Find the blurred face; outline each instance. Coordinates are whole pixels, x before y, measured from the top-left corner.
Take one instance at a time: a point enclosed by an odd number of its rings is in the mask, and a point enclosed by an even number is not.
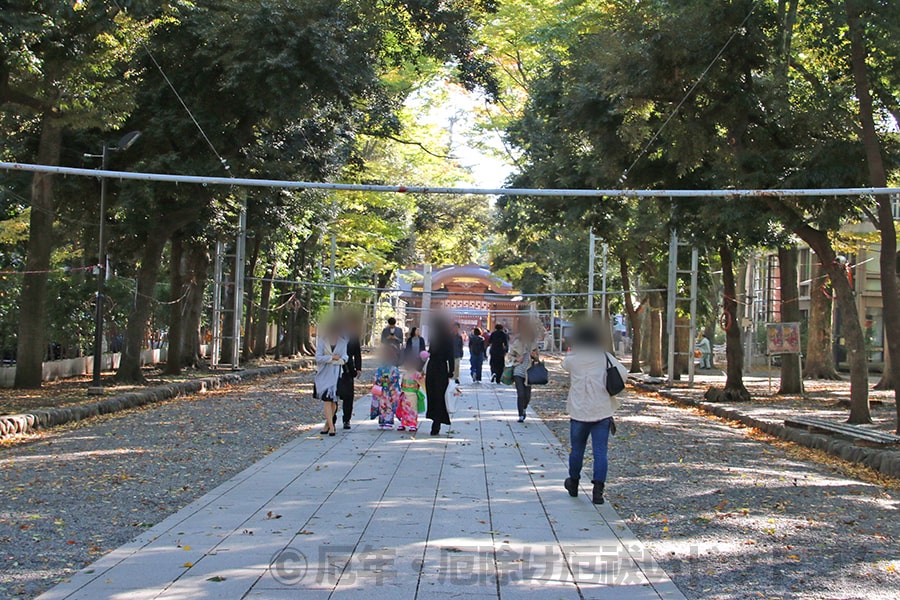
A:
[[[396,355],[395,348],[391,345],[387,344],[380,347],[379,352],[379,357],[380,361],[384,364],[394,363]]]

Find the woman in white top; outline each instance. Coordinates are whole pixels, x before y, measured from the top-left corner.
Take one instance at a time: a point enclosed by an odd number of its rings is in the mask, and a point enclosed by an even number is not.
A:
[[[531,386],[528,381],[527,372],[534,362],[540,360],[535,327],[530,323],[525,323],[520,328],[519,337],[510,345],[507,360],[514,366],[513,377],[517,393],[518,422],[523,422],[526,417],[526,411],[531,401]]]
[[[569,476],[565,481],[565,487],[571,496],[577,497],[578,489],[588,437],[591,437],[593,457],[593,503],[604,504],[603,494],[608,470],[608,442],[615,410],[619,408],[619,401],[607,392],[606,381],[607,369],[615,366],[624,381],[627,376],[627,370],[615,357],[605,351],[601,342],[599,331],[587,325],[576,330],[574,350],[562,360],[562,368],[570,374],[570,388],[567,401],[567,408],[570,418],[570,435],[571,449],[569,457]]]
[[[348,360],[347,340],[341,334],[340,325],[336,322],[332,322],[325,325],[324,329],[317,337],[316,359],[317,369],[314,388],[314,397],[321,399],[323,403],[325,416],[325,427],[322,433],[332,436],[336,435],[334,424],[334,416],[337,410],[337,387],[342,371],[342,367]]]

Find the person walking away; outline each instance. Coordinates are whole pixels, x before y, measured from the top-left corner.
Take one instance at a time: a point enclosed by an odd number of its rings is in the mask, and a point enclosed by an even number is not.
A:
[[[384,430],[393,429],[395,415],[402,391],[401,386],[401,373],[394,363],[395,349],[392,344],[384,344],[379,351],[379,365],[376,370],[372,392],[373,399],[369,418],[378,419],[378,428]]]
[[[421,386],[424,382],[424,377],[420,370],[420,357],[412,354],[407,354],[401,376],[401,393],[396,415],[400,422],[399,431],[407,429],[411,432],[416,432],[418,425],[418,399],[421,392]]]
[[[713,369],[712,358],[712,346],[710,340],[707,335],[704,334],[701,338],[697,346],[701,354],[700,369]]]
[[[347,348],[348,360],[343,366],[341,377],[338,386],[338,396],[342,401],[342,411],[343,429],[350,430],[354,401],[354,390],[355,380],[360,376],[362,369],[362,363],[361,342],[359,332],[359,324],[355,321],[348,321],[345,331],[345,338],[347,342]],[[333,416],[335,423],[337,415]]]
[[[461,330],[461,325],[458,323],[454,323],[453,328],[453,335],[454,379],[456,384],[460,384],[460,371],[462,359],[464,356],[464,342]]]
[[[427,403],[426,418],[432,420],[431,435],[436,436],[440,434],[441,425],[451,425],[451,420],[447,409],[445,395],[454,371],[454,358],[453,335],[447,323],[442,320],[438,320],[434,323],[429,352],[430,356],[428,360],[425,377]]]
[[[407,339],[404,351],[406,356],[404,362],[411,356],[414,356],[419,359],[419,370],[421,371],[425,361],[421,359],[421,353],[426,350],[425,340],[419,335],[417,327],[411,327],[409,330],[409,335]]]
[[[402,327],[397,326],[397,322],[394,317],[390,317],[387,322],[388,326],[383,329],[381,336],[381,341],[382,345],[389,344],[395,351],[395,365],[399,365],[402,360],[400,353],[402,349],[404,340]]]
[[[322,400],[325,414],[325,427],[321,434],[335,435],[335,416],[337,409],[337,389],[343,366],[348,360],[347,340],[341,336],[341,330],[338,322],[331,322],[325,326],[323,334],[317,338],[316,357],[317,371],[314,382],[314,397]]]
[[[486,357],[486,345],[480,329],[476,327],[473,331],[472,335],[469,339],[470,369],[470,373],[473,381],[479,383],[482,381],[483,362]]]
[[[570,496],[577,497],[579,484],[588,437],[591,439],[593,456],[592,501],[596,504],[604,504],[603,496],[608,470],[608,443],[610,432],[615,432],[614,413],[619,407],[620,402],[607,391],[606,383],[607,369],[613,367],[618,371],[624,381],[627,377],[627,369],[612,355],[603,348],[600,333],[595,329],[586,326],[576,331],[573,351],[562,360],[562,368],[570,374],[570,387],[567,400],[567,409],[570,419],[570,435],[569,476],[563,484]]]
[[[526,410],[531,400],[531,387],[527,380],[527,371],[533,363],[539,360],[539,354],[534,327],[530,324],[522,326],[518,337],[510,347],[509,354],[510,360],[514,367],[513,376],[517,394],[518,421],[523,422],[526,417]]]
[[[502,324],[496,324],[494,330],[489,337],[490,359],[491,381],[500,384],[503,373],[505,367],[506,355],[509,349],[509,340],[508,335],[504,332],[504,328]]]

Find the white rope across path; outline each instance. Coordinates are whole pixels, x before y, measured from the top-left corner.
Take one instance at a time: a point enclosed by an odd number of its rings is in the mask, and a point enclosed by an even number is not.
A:
[[[900,194],[900,188],[888,187],[881,188],[869,187],[851,188],[749,189],[675,190],[580,189],[478,188],[356,184],[222,177],[195,176],[155,173],[143,173],[42,165],[13,162],[0,162],[0,169],[72,176],[209,185],[264,187],[284,189],[314,189],[336,191],[362,191],[388,193],[442,194],[465,195],[504,195],[578,197],[662,197],[677,198],[716,197],[720,198],[739,197],[810,197],[833,196],[859,196]]]

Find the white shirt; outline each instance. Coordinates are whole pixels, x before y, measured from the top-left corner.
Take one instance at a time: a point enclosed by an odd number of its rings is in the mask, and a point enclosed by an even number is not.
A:
[[[586,422],[596,422],[612,416],[620,404],[616,398],[610,396],[606,388],[607,360],[618,370],[624,381],[627,377],[627,369],[613,356],[602,350],[584,350],[569,354],[562,360],[562,368],[570,374],[570,388],[567,401],[567,409],[571,419]]]

